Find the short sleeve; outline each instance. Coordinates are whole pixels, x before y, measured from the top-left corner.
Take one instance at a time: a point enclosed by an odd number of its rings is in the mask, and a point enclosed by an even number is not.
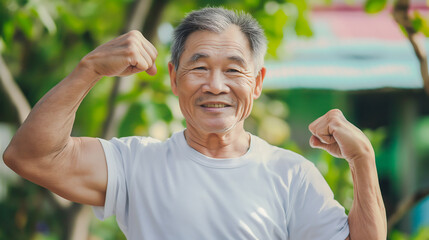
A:
[[[104,206],[94,206],[93,210],[97,218],[103,220],[115,214],[117,221],[124,233],[126,229],[126,221],[128,213],[128,208],[127,203],[128,199],[126,175],[126,168],[124,159],[129,159],[131,151],[130,141],[114,138],[109,141],[103,139],[99,139],[104,149],[108,173],[108,183],[107,185],[105,202]]]
[[[349,234],[349,229],[347,216],[343,207],[335,200],[332,192],[327,183],[314,164],[310,163],[305,165],[300,181],[292,190],[291,194],[293,194],[291,205],[291,213],[288,226],[289,236],[291,240],[308,240],[312,239],[327,240],[345,240]]]

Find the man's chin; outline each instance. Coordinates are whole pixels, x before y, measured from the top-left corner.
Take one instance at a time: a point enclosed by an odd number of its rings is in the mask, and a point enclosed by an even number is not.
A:
[[[225,133],[229,132],[236,127],[236,123],[232,124],[228,124],[224,123],[222,124],[211,124],[204,127],[204,130],[209,133]]]

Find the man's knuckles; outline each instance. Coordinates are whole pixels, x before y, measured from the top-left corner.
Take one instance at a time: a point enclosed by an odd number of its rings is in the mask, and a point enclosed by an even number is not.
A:
[[[316,120],[309,125],[309,130],[312,131],[316,129],[318,127],[322,127],[331,123],[332,123],[337,126],[337,125],[340,126],[340,123],[345,120],[345,118],[340,109],[333,109],[329,111],[321,117]]]
[[[131,36],[138,37],[143,37],[142,33],[140,31],[136,30],[132,30],[127,33],[127,34]]]
[[[339,116],[343,116],[343,114],[341,110],[337,109],[332,109],[328,111],[327,114],[328,115]]]

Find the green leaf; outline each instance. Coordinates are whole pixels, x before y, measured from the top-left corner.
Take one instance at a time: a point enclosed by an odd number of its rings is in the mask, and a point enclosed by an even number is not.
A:
[[[51,15],[47,9],[44,5],[40,4],[35,10],[37,15],[42,23],[48,31],[50,34],[54,34],[56,32],[57,28],[55,23]]]
[[[295,29],[296,33],[298,36],[302,36],[311,37],[312,35],[312,31],[309,23],[307,19],[303,15],[299,15],[296,21]]]
[[[83,34],[85,30],[85,24],[84,20],[78,17],[72,13],[68,11],[69,10],[64,7],[58,7],[58,12],[62,20],[67,28],[77,34]]]
[[[12,44],[13,40],[13,36],[15,32],[15,27],[13,22],[11,21],[7,21],[3,26],[3,38],[6,45],[9,46]]]
[[[139,103],[134,103],[130,105],[130,106],[127,113],[124,118],[123,118],[118,130],[118,134],[120,137],[136,135],[136,130],[139,126],[141,129],[143,125],[144,130],[146,130],[147,123],[143,117],[142,117],[144,109],[143,105]]]
[[[418,11],[414,11],[414,14],[412,19],[411,20],[413,26],[415,30],[422,33],[427,37],[429,36],[429,19],[426,18],[421,15]]]
[[[264,11],[257,14],[257,19],[264,29],[268,40],[268,54],[273,55],[271,56],[276,56],[276,51],[278,47],[281,43],[283,38],[284,27],[286,23],[289,18],[281,8],[278,11],[271,15],[269,15]]]
[[[29,16],[25,13],[21,11],[22,12],[18,12],[15,16],[15,20],[20,29],[28,39],[31,39],[32,37],[32,31],[33,23]]]
[[[365,4],[364,8],[367,13],[377,13],[383,10],[385,7],[387,3],[387,0],[367,0]]]
[[[425,240],[429,239],[429,227],[425,226],[427,227],[420,227],[420,228],[417,233],[415,237],[412,239],[417,240]]]
[[[156,113],[158,118],[163,120],[167,122],[169,122],[173,120],[173,116],[171,111],[167,104],[163,103],[154,103],[155,109],[156,109]]]
[[[396,230],[392,232],[390,238],[392,240],[409,240],[409,237],[406,235]]]
[[[420,31],[420,29],[421,29],[423,25],[423,20],[419,17],[417,17],[411,20],[413,27],[416,31]]]

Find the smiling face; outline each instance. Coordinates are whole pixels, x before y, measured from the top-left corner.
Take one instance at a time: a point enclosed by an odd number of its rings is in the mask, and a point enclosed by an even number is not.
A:
[[[265,73],[265,67],[255,75],[254,63],[248,40],[236,25],[232,25],[221,33],[217,33],[206,31],[197,31],[189,35],[186,41],[184,50],[180,58],[180,63],[176,71],[170,62],[169,67],[170,76],[173,93],[178,96],[181,110],[186,120],[188,129],[192,129],[206,133],[224,133],[236,127],[243,128],[243,120],[249,116],[251,111],[253,100],[259,97],[262,89],[262,83]]]

